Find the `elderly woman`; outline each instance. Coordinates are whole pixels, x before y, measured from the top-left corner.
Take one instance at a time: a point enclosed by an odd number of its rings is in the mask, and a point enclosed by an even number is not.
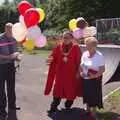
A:
[[[81,75],[83,79],[83,101],[86,105],[88,113],[89,112],[93,114],[91,115],[95,115],[96,111],[96,108],[103,108],[102,95],[102,77],[105,70],[105,61],[103,56],[102,53],[100,53],[97,49],[96,51],[98,41],[97,41],[95,37],[89,37],[85,39],[85,43],[87,48],[87,51],[84,52],[81,59],[81,65],[82,69],[81,71]]]

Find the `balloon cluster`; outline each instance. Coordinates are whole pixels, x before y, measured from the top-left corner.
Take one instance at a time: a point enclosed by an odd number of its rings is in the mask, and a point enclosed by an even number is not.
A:
[[[96,27],[92,26],[89,27],[87,21],[82,17],[79,18],[70,20],[69,23],[69,27],[72,32],[74,38],[76,39],[87,38],[85,37],[95,36],[97,33]]]
[[[37,47],[44,47],[46,44],[46,38],[41,32],[41,30],[37,24],[41,23],[44,19],[45,17],[45,13],[43,9],[39,8],[33,8],[31,4],[28,2],[24,0],[19,3],[17,7],[20,14],[19,18],[19,22],[15,23],[12,28],[13,37],[17,40],[17,42],[21,43],[27,50],[31,50],[34,49],[35,45]]]

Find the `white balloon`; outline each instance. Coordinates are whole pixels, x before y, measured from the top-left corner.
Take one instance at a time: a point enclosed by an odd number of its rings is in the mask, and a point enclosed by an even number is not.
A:
[[[37,40],[40,38],[41,34],[41,29],[36,25],[34,26],[33,26],[29,28],[28,27],[28,32],[27,37],[28,39]]]
[[[87,37],[95,36],[97,34],[97,30],[96,27],[90,26],[92,27],[86,27],[83,31],[83,36],[84,38]]]
[[[25,39],[25,38],[27,34],[27,28],[22,24],[18,22],[19,23],[15,23],[12,28],[12,33],[14,38],[19,42]]]
[[[96,27],[92,26],[90,27],[91,33],[93,36],[97,34],[97,30]]]

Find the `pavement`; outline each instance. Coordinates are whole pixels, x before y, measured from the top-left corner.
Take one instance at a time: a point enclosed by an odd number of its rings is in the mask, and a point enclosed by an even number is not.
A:
[[[47,112],[46,112],[49,108],[50,104],[52,100],[52,95],[48,96],[44,96],[43,94],[47,75],[48,67],[45,63],[45,57],[28,55],[25,55],[23,61],[22,60],[20,71],[17,72],[16,77],[16,85],[17,101],[17,105],[21,107],[21,109],[22,110],[18,111],[17,110],[18,120],[82,120],[80,114],[82,112],[81,108],[84,108],[84,105],[82,104],[82,100],[81,98],[77,98],[73,106],[74,107],[74,111],[71,113],[66,114],[64,111],[59,111],[57,115],[53,116],[48,116]],[[115,70],[119,69],[120,55],[120,48],[116,46],[108,46],[110,47],[104,46],[99,46],[98,50],[99,49],[104,55],[106,60],[106,71],[104,75],[103,82],[103,96],[105,96],[112,91],[119,87],[120,87],[120,77],[117,78],[117,81],[111,82],[110,83],[108,81],[112,79],[113,81],[114,77],[113,78],[114,74],[119,74],[115,72],[117,71]],[[64,99],[59,107],[59,109],[65,108],[64,107]],[[84,46],[81,46],[82,50],[84,50]],[[109,83],[105,84],[107,82]]]

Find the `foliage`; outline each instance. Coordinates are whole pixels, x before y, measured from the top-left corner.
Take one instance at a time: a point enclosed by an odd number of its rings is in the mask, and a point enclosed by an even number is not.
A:
[[[1,5],[0,8],[0,32],[4,32],[4,26],[7,22],[11,22],[14,23],[18,21],[18,13],[14,4],[12,3],[8,5]]]
[[[107,18],[116,17],[120,17],[120,15],[118,11],[119,7],[119,0],[113,1],[115,0],[110,0],[109,2],[104,0],[102,0],[27,0],[33,4],[36,1],[35,7],[41,7],[45,10],[46,14],[46,18],[44,22],[41,24],[40,25],[41,29],[44,30],[48,29],[49,30],[51,29],[58,33],[60,32],[58,31],[62,32],[63,29],[68,28],[68,23],[70,19],[80,17],[85,17],[90,24],[95,25],[95,20],[101,18]],[[14,23],[15,22],[18,20],[18,13],[16,7],[18,2],[19,4],[20,0],[14,0],[14,2],[7,5],[1,5],[0,8],[0,29],[1,33],[3,31],[3,27],[6,22],[11,21]],[[40,4],[41,3],[43,4]]]

